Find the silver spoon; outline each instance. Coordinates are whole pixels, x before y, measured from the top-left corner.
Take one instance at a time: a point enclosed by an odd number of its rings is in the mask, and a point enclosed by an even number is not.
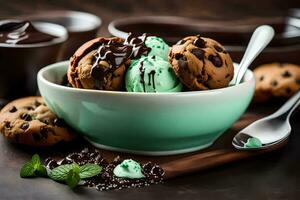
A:
[[[300,103],[300,90],[292,97],[278,110],[274,113],[251,124],[239,132],[233,139],[232,143],[235,148],[240,149],[246,150],[253,149],[259,149],[268,148],[281,142],[289,136],[291,131],[291,127],[289,121],[290,117],[292,113],[297,107]]]
[[[274,36],[274,30],[271,26],[267,25],[262,25],[255,29],[254,33],[252,34],[251,38],[244,55],[240,63],[238,71],[234,83],[233,81],[233,85],[235,85],[239,84],[248,68],[256,57],[258,56],[263,49],[267,46]]]

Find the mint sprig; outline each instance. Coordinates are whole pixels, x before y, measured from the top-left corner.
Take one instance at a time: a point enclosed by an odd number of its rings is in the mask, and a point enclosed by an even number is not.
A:
[[[70,170],[71,170],[78,164],[72,163],[74,164],[69,164],[61,165],[55,168],[50,171],[49,176],[52,180],[59,181],[65,181],[67,178],[67,176]]]
[[[48,174],[46,169],[42,164],[40,160],[40,157],[36,154],[35,153],[32,157],[31,161],[25,163],[23,167],[21,168],[20,175],[23,178],[32,177],[36,177],[40,176],[47,177],[47,176],[53,180],[67,183],[69,187],[73,189],[74,188],[79,184],[80,180],[93,177],[101,173],[102,167],[96,164],[91,164],[89,163],[82,166],[80,166],[76,163],[61,165],[53,169],[52,169]]]
[[[50,174],[49,172],[49,177],[54,180],[57,181],[61,181],[67,183],[72,189],[76,187],[80,181],[82,179],[89,178],[97,175],[101,172],[102,168],[98,165],[94,164],[89,164],[89,163],[82,166],[77,165],[79,164],[74,163],[72,164],[67,164],[59,166],[51,170]]]
[[[76,169],[71,169],[68,173],[67,175],[67,179],[65,181],[68,185],[70,188],[74,189],[78,184],[81,179],[79,174],[77,170]]]
[[[24,164],[22,168],[21,167],[20,176],[23,178],[35,177],[40,176],[47,176],[47,171],[43,165],[41,164],[40,157],[36,154],[35,153],[32,157],[31,161],[28,162]]]
[[[100,166],[96,164],[92,164],[88,163],[89,164],[86,164],[82,166],[80,166],[80,172],[79,174],[81,179],[89,178],[97,175],[102,171],[102,167],[100,167]]]

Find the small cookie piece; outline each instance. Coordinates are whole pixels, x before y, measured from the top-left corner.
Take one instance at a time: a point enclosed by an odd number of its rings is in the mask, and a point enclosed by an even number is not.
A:
[[[4,137],[11,141],[27,145],[36,146],[50,146],[55,144],[61,141],[71,141],[75,136],[68,129],[66,125],[62,119],[57,118],[55,114],[48,108],[41,97],[27,97],[12,101],[3,108],[0,113],[0,130]]]
[[[258,67],[254,70],[254,72],[256,79],[256,89],[254,97],[254,102],[263,102],[267,101],[273,97],[289,97],[291,96],[300,89],[300,66],[292,64],[286,63],[283,64],[279,63],[272,63],[268,64],[265,64]]]
[[[176,74],[183,84],[191,90],[200,90],[215,89],[220,88],[227,87],[229,83],[233,77],[234,71],[233,63],[230,56],[223,46],[216,41],[211,39],[198,36],[189,36],[181,40],[175,45],[173,45],[169,53],[169,60]]]

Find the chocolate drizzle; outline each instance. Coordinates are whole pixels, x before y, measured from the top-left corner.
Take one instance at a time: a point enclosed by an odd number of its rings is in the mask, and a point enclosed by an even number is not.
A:
[[[145,41],[147,37],[147,36],[144,32],[144,34],[140,36],[130,33],[129,34],[124,43],[125,45],[132,46],[132,53],[131,58],[134,59],[140,58],[140,57],[144,55],[145,57],[151,50],[151,48],[150,48],[145,45]]]
[[[112,162],[108,162],[100,153],[98,150],[85,148],[81,152],[75,153],[71,153],[61,160],[57,161],[51,158],[46,159],[45,164],[48,169],[52,169],[60,165],[66,164],[70,164],[74,162],[79,165],[83,165],[87,163],[99,164],[102,168],[102,172],[98,175],[94,177],[83,180],[82,186],[93,187],[100,191],[105,190],[117,189],[138,187],[147,186],[151,184],[155,184],[159,183],[163,181],[164,172],[162,168],[157,165],[150,162],[141,165],[142,167],[142,171],[146,178],[138,179],[125,179],[116,177],[113,173],[113,169],[123,161],[117,156]]]
[[[110,41],[106,44],[102,44],[98,49],[94,56],[95,60],[91,71],[91,76],[95,79],[97,84],[96,85],[97,89],[103,89],[102,87],[104,79],[108,74],[113,72],[119,67],[125,63],[129,58],[131,54],[132,50],[131,46],[124,45],[121,43],[117,43]],[[102,61],[107,61],[105,62],[109,65],[108,67],[102,64],[99,63]]]
[[[144,33],[141,37],[130,33],[128,37],[126,38],[125,42],[115,42],[111,40],[104,42],[98,47],[97,51],[94,55],[94,63],[91,71],[91,75],[96,81],[96,89],[103,89],[103,83],[107,75],[114,72],[118,68],[124,64],[130,59],[135,59],[139,58],[144,55],[147,55],[151,49],[145,45],[145,41],[147,36]],[[101,61],[105,61],[105,64],[101,64]],[[105,65],[107,62],[108,66]]]
[[[58,37],[38,31],[29,21],[23,21],[19,22],[13,21],[2,21],[4,22],[0,22],[0,43],[15,44],[30,44],[44,42],[48,42]]]
[[[146,92],[145,82],[144,78],[145,72],[144,65],[144,61],[142,61],[141,60],[139,69],[140,73],[140,78],[141,78],[140,82],[143,86],[143,91]]]
[[[154,90],[156,89],[155,86],[155,78],[154,80],[155,76],[155,72],[156,74],[155,70],[151,70],[148,74],[148,85],[150,86],[151,85],[151,81],[152,81],[152,85]]]

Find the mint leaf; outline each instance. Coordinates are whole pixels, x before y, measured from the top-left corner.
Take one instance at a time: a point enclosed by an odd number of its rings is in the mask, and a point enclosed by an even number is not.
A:
[[[36,174],[39,176],[46,177],[48,176],[46,168],[42,165],[39,165],[36,170]]]
[[[81,179],[89,178],[97,175],[101,172],[102,169],[103,168],[96,164],[88,164],[90,163],[86,164],[82,166],[80,166],[80,171],[79,175]]]
[[[41,166],[41,163],[40,158],[38,154],[34,154],[32,157],[31,162],[33,166],[37,169],[40,164]]]
[[[79,174],[76,169],[72,169],[68,172],[67,177],[67,179],[65,180],[69,187],[73,189],[74,188],[77,186],[80,180],[80,178]]]
[[[74,168],[76,168],[76,165],[79,166],[76,164],[64,164],[66,165],[62,165],[55,168],[50,171],[49,176],[52,179],[58,181],[65,181],[67,178],[69,171],[73,169]],[[76,172],[76,169],[75,170]]]
[[[33,166],[31,161],[28,161],[30,162],[25,163],[23,167],[21,169],[20,173],[20,177],[24,178],[29,177],[34,177],[35,175],[35,168]]]

